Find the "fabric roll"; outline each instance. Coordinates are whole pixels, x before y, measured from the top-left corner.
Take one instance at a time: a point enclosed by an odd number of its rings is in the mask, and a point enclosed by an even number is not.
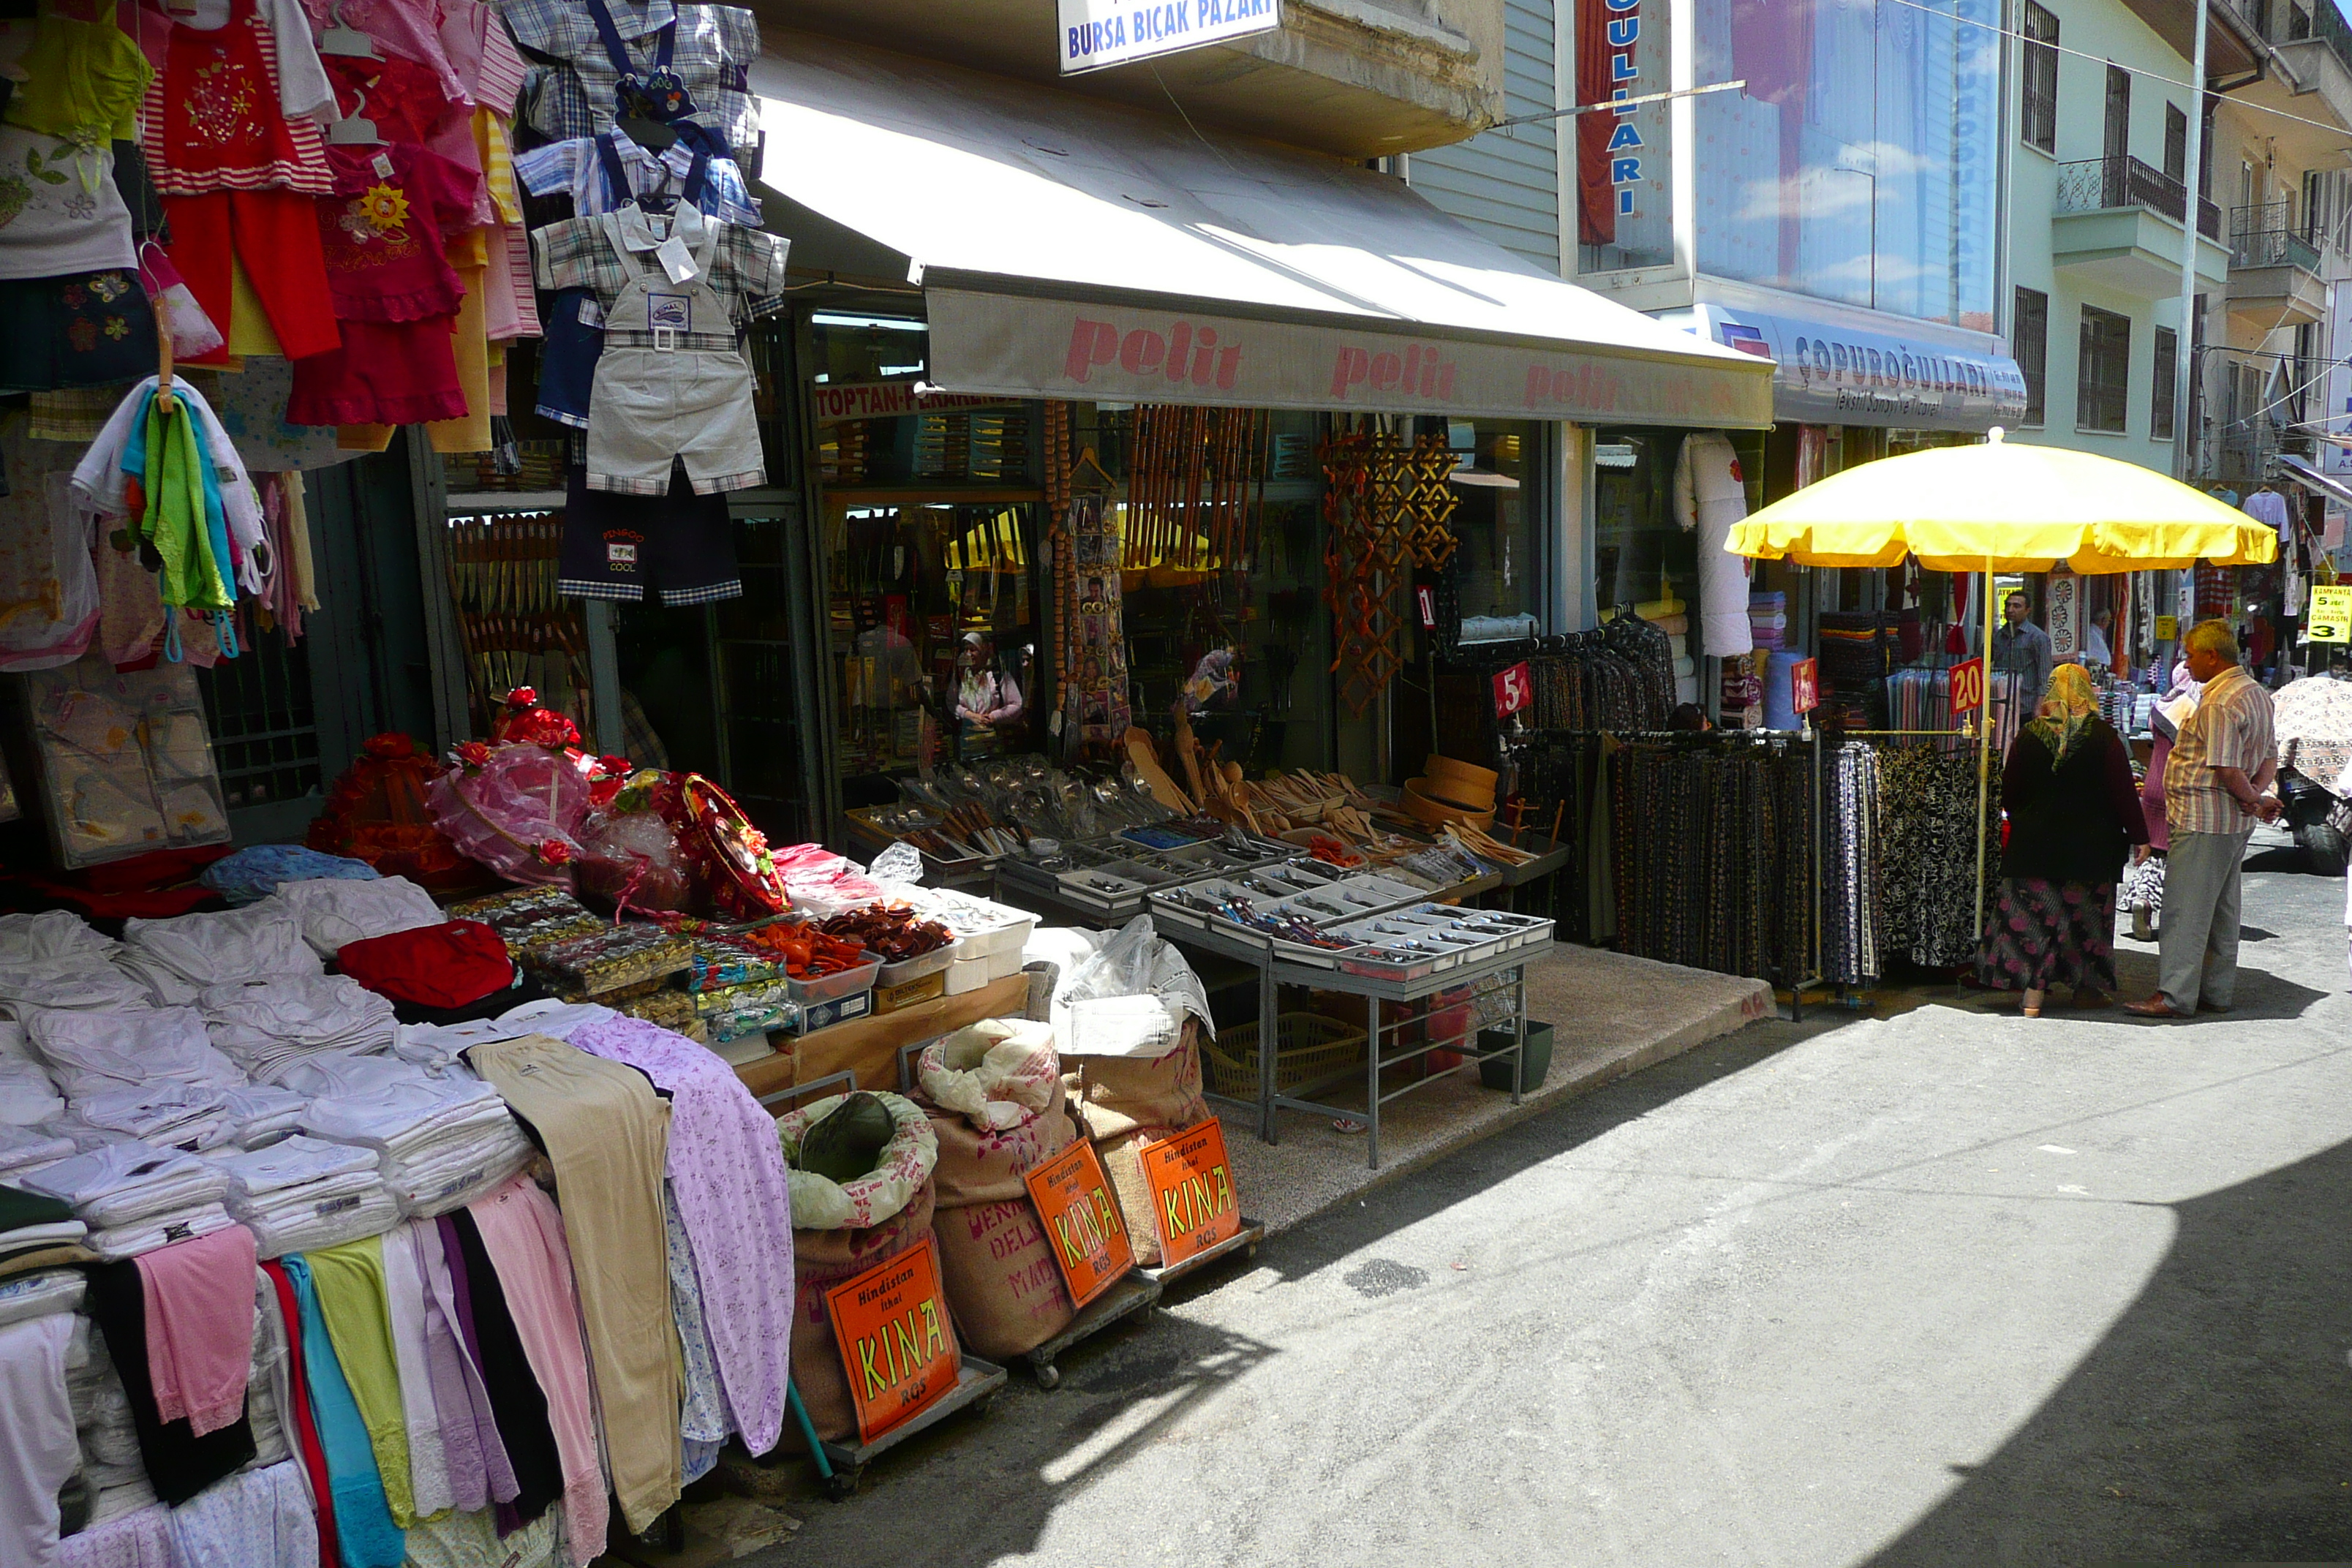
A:
[[[173,1526],[183,1568],[310,1568],[320,1563],[320,1545],[316,1524],[298,1465],[290,1461],[240,1473],[217,1484],[173,1511]]]
[[[385,1288],[388,1320],[398,1379],[412,1493],[412,1520],[441,1513],[455,1506],[427,1352],[424,1286],[408,1236],[411,1226],[404,1226],[380,1238],[379,1246]]]
[[[677,1498],[680,1489],[677,1421],[682,1392],[681,1352],[669,1300],[662,1194],[672,1112],[642,1072],[541,1035],[475,1046],[468,1055],[476,1070],[498,1089],[513,1111],[535,1129],[554,1169],[561,1201],[579,1223],[562,1229],[576,1253],[579,1310],[593,1369],[614,1493],[631,1531],[643,1531]]]
[[[382,1239],[373,1237],[304,1254],[340,1371],[362,1421],[392,1521],[403,1528],[415,1517],[405,1419],[386,1296]]]
[[[66,1351],[75,1320],[71,1313],[58,1312],[0,1328],[0,1407],[7,1415],[0,1424],[0,1559],[14,1568],[47,1568],[57,1561],[61,1520],[58,1494],[81,1460],[66,1377]]]
[[[748,1452],[764,1454],[778,1442],[785,1416],[794,1273],[788,1178],[772,1118],[724,1062],[694,1041],[641,1020],[616,1016],[575,1031],[571,1041],[584,1050],[642,1070],[672,1099],[667,1166],[677,1215],[693,1246],[693,1265],[718,1375]]]
[[[268,1266],[283,1271],[298,1299],[304,1373],[309,1384],[312,1415],[327,1473],[336,1539],[343,1568],[400,1568],[404,1557],[404,1533],[392,1519],[366,1427],[340,1364],[307,1258],[295,1256]]]
[[[284,1418],[289,1443],[301,1466],[311,1505],[321,1568],[334,1568],[341,1558],[334,1525],[333,1497],[322,1447],[311,1411],[310,1385],[305,1365],[299,1302],[283,1267],[265,1264],[260,1270],[271,1294],[286,1342]]]
[[[494,1415],[499,1444],[508,1455],[519,1492],[510,1504],[498,1509],[500,1533],[509,1533],[526,1522],[541,1518],[564,1493],[564,1466],[554,1434],[548,1398],[532,1367],[471,1212],[462,1209],[436,1219],[448,1268],[460,1336],[480,1376]]]
[[[143,1279],[149,1372],[162,1421],[186,1420],[198,1436],[224,1428],[243,1416],[254,1352],[252,1303],[256,1263],[255,1238],[241,1226],[232,1226],[215,1234],[145,1252],[135,1261]]]
[[[103,1334],[110,1357],[130,1406],[142,1463],[157,1497],[165,1503],[179,1504],[251,1461],[257,1452],[250,1424],[242,1419],[209,1434],[195,1436],[185,1419],[167,1423],[159,1418],[149,1373],[143,1279],[136,1264],[123,1261],[89,1268],[88,1308]]]
[[[603,1552],[606,1535],[605,1484],[597,1447],[596,1402],[589,1386],[587,1353],[581,1342],[581,1315],[574,1304],[574,1275],[562,1216],[545,1193],[520,1176],[465,1210],[499,1288],[530,1373],[544,1396],[548,1420],[562,1463],[565,1535],[571,1568],[581,1568]],[[667,1467],[674,1477],[678,1453],[674,1404],[664,1437]],[[618,1440],[624,1430],[614,1404],[604,1402],[606,1436]],[[641,1433],[632,1441],[632,1451],[643,1455]]]

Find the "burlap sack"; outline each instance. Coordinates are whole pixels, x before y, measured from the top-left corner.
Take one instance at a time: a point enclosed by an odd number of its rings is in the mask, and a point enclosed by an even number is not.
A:
[[[934,1173],[937,1204],[940,1209],[1026,1199],[1025,1173],[1068,1144],[1077,1133],[1066,1104],[1065,1086],[1056,1079],[1045,1107],[1016,1126],[995,1131],[981,1130],[962,1115],[930,1107],[930,1122],[939,1152]]]
[[[983,1358],[999,1359],[1024,1352],[1060,1331],[1076,1313],[1024,1180],[1027,1173],[1078,1139],[1081,1131],[1066,1106],[1062,1083],[1055,1079],[1047,1105],[1021,1124],[1000,1131],[982,1131],[963,1116],[935,1109],[931,1121],[939,1146],[939,1205],[932,1225],[940,1245],[943,1285],[963,1343]]]
[[[961,1342],[974,1353],[998,1362],[1030,1351],[1066,1328],[1076,1310],[1033,1201],[1026,1197],[940,1209],[933,1219],[945,1289]]]
[[[1199,1021],[1187,1016],[1178,1047],[1157,1058],[1064,1056],[1063,1081],[1069,1099],[1077,1108],[1089,1136],[1099,1143],[1139,1127],[1189,1127],[1210,1114],[1203,1097],[1199,1051]]]
[[[921,1244],[930,1231],[935,1204],[934,1184],[927,1178],[900,1212],[868,1228],[835,1230],[794,1229],[793,1243],[796,1286],[791,1351],[793,1375],[815,1431],[824,1440],[855,1440],[858,1429],[847,1378],[833,1332],[826,1292],[858,1273]],[[782,1446],[796,1450],[804,1447],[796,1422],[786,1421]]]
[[[1158,1267],[1163,1258],[1150,1185],[1143,1171],[1140,1153],[1141,1146],[1173,1135],[1183,1129],[1176,1126],[1134,1126],[1108,1137],[1095,1139],[1097,1154],[1122,1212],[1137,1265],[1145,1268]]]

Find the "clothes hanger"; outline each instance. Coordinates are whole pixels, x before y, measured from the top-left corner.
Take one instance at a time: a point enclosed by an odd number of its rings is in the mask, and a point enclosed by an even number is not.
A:
[[[359,100],[352,114],[338,120],[329,128],[327,141],[331,145],[383,145],[374,121],[359,112],[366,107],[368,89],[363,87],[359,89]]]
[[[1082,487],[1088,491],[1108,495],[1118,489],[1118,483],[1102,466],[1093,446],[1084,447],[1069,471],[1068,481],[1074,492],[1081,488],[1081,473],[1091,469],[1092,479]]]
[[[342,0],[334,0],[330,16],[330,26],[314,31],[314,45],[318,54],[380,60],[382,57],[369,35],[349,26],[342,18]]]

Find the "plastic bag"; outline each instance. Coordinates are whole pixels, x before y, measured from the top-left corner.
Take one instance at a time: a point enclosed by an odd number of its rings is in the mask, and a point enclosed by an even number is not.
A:
[[[891,1219],[903,1210],[931,1174],[938,1162],[937,1138],[926,1111],[903,1096],[881,1091],[877,1096],[890,1111],[897,1131],[870,1173],[845,1184],[796,1167],[801,1140],[809,1129],[842,1105],[848,1096],[829,1097],[785,1113],[777,1122],[779,1140],[788,1168],[793,1226],[796,1229],[866,1229]]]
[[[576,869],[579,890],[611,902],[620,910],[681,910],[693,907],[707,870],[690,841],[677,775],[646,769],[631,776],[605,803],[590,811],[579,833],[582,855]]]
[[[983,1020],[932,1043],[919,1057],[918,1083],[932,1103],[962,1115],[981,1128],[999,1131],[1021,1125],[1048,1106],[1060,1072],[1052,1027],[1045,1023],[1013,1019]]]
[[[919,884],[924,874],[920,850],[903,841],[893,841],[877,856],[866,874],[876,881]]]
[[[460,749],[458,764],[432,783],[427,795],[437,825],[462,854],[510,880],[529,884],[571,885],[580,847],[575,836],[587,810],[589,781],[586,760],[577,753],[525,742],[488,747],[470,742]]]

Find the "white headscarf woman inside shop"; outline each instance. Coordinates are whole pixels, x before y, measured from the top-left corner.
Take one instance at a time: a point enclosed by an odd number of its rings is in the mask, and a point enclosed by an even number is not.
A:
[[[964,754],[971,755],[998,750],[1002,736],[1020,725],[1026,705],[1016,678],[998,658],[991,635],[977,629],[965,634],[960,657],[956,694],[956,710]]]

